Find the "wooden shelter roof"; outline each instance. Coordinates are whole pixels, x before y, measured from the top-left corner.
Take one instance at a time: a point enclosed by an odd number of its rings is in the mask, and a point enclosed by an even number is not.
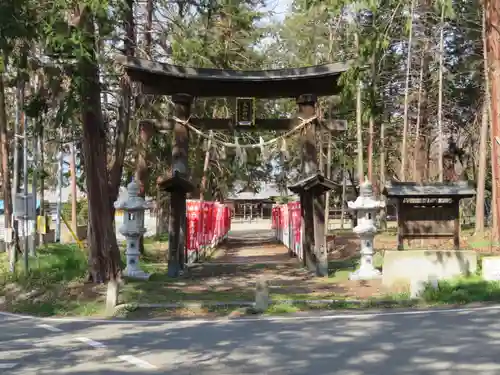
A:
[[[252,71],[185,67],[120,55],[116,60],[125,67],[126,72],[133,81],[141,82],[144,86],[144,91],[153,94],[163,95],[186,94],[196,97],[247,97],[266,98],[297,97],[304,94],[315,94],[319,96],[331,96],[339,93],[341,89],[338,81],[341,74],[349,69],[349,63],[338,63],[307,67]]]
[[[392,182],[387,184],[384,189],[383,194],[390,198],[438,198],[457,197],[464,198],[473,197],[476,193],[474,187],[467,181],[432,183],[420,184],[412,182]]]
[[[299,194],[304,191],[313,190],[324,192],[334,189],[336,185],[334,182],[326,178],[320,173],[317,173],[300,180],[293,184],[288,186],[289,190],[295,193]]]

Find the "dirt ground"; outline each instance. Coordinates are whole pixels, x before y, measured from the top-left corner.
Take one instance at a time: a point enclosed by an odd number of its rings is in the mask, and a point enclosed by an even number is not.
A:
[[[345,233],[336,236],[334,249],[329,256],[329,278],[319,278],[302,268],[298,259],[290,256],[287,249],[273,238],[272,231],[263,229],[253,230],[235,231],[221,250],[220,256],[209,262],[195,266],[185,275],[185,282],[170,286],[186,293],[191,290],[195,295],[205,294],[214,298],[221,294],[228,299],[238,296],[251,299],[254,293],[255,281],[261,277],[269,281],[272,298],[279,299],[341,298],[364,299],[384,296],[390,292],[382,287],[381,280],[365,281],[352,281],[348,279],[349,273],[355,270],[358,264],[360,244],[358,238],[354,235]],[[478,238],[465,233],[461,241],[461,249],[473,249],[482,253],[496,253],[488,240],[488,235]],[[377,252],[375,264],[381,263],[383,250],[395,250],[397,245],[395,234],[383,233],[376,236],[375,245]],[[415,241],[405,244],[405,248],[451,249],[453,245],[452,241],[434,240],[426,240],[425,242]]]
[[[360,299],[379,296],[384,293],[379,280],[366,282],[348,281],[348,274],[356,269],[359,249],[359,241],[355,238],[342,238],[337,245],[337,249],[330,254],[330,276],[326,278],[319,278],[302,268],[298,259],[289,255],[288,250],[274,239],[271,231],[267,230],[241,231],[233,235],[220,251],[220,256],[209,262],[193,267],[185,277],[190,280],[189,285],[179,285],[184,291],[195,288],[198,293],[203,291],[236,294],[240,291],[241,295],[249,298],[253,296],[256,280],[263,277],[269,282],[271,295],[276,299],[287,299],[290,295],[293,299],[328,298],[353,298]]]

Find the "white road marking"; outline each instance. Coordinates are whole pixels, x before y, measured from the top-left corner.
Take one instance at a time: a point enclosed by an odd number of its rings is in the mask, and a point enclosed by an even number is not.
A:
[[[37,327],[45,329],[52,332],[62,332],[62,330],[56,327],[50,325],[44,324],[39,324],[41,325],[37,325]]]
[[[84,337],[77,337],[76,340],[89,345],[95,348],[105,348],[106,346],[106,345],[100,342],[92,340],[92,339]]]
[[[157,367],[148,362],[145,361],[131,355],[122,355],[118,357],[120,360],[124,361],[141,368],[144,369],[157,369]]]
[[[17,366],[19,364],[17,363],[1,363],[0,361],[0,369],[11,369]]]
[[[472,313],[480,311],[500,310],[500,305],[492,305],[490,306],[474,307],[431,309],[425,310],[421,309],[417,310],[396,311],[392,312],[384,311],[370,311],[354,314],[334,314],[320,315],[313,314],[309,315],[299,314],[287,316],[265,316],[253,318],[246,318],[246,317],[231,319],[226,318],[209,320],[210,319],[197,319],[175,320],[176,324],[182,323],[199,324],[211,324],[216,323],[235,324],[243,322],[272,321],[314,320],[363,319],[390,316],[409,316],[430,315],[452,313]],[[4,316],[13,318],[51,322],[74,322],[97,323],[136,324],[148,324],[171,323],[175,321],[171,320],[129,320],[107,319],[77,318],[42,318],[26,315],[0,312],[0,316]]]

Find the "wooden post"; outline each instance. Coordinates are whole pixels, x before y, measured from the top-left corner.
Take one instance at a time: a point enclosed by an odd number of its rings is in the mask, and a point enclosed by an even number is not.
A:
[[[304,267],[311,271],[316,271],[316,265],[314,256],[313,252],[314,240],[314,219],[312,213],[312,198],[311,194],[305,193],[300,195],[301,211],[302,231],[303,235],[302,244],[302,250],[303,256],[302,261]]]
[[[454,249],[459,251],[460,247],[460,203],[459,205],[460,200],[458,199],[454,199],[452,204],[455,212],[454,227],[454,237],[453,235]]]
[[[318,172],[318,156],[316,144],[316,129],[315,122],[306,125],[302,146],[303,178],[307,177]],[[298,117],[305,119],[315,116],[316,112],[315,104],[316,106],[317,96],[310,94],[302,95],[297,98],[298,112]]]
[[[324,207],[323,200],[318,197],[313,195],[312,191],[302,192],[301,201],[301,214],[304,225],[303,256],[304,265],[311,271],[316,272],[316,267],[315,244],[320,244],[324,241],[319,239],[320,232],[324,235]],[[302,177],[305,178],[318,172],[318,160],[315,123],[314,122],[307,125],[305,129],[302,145]],[[310,94],[302,95],[297,98],[298,112],[298,117],[305,119],[315,116],[316,112],[315,107],[317,99],[315,95]],[[321,220],[323,223],[322,231],[317,231],[316,225],[321,225]],[[317,207],[319,203],[321,206],[321,217],[319,217]]]
[[[183,269],[185,257],[186,214],[186,192],[181,189],[172,192],[170,205],[171,205],[169,221],[169,244],[168,277],[177,277],[181,269]],[[180,122],[188,120],[190,113],[192,98],[190,95],[179,94],[172,97],[174,104],[174,115],[178,121],[176,121],[173,131],[172,148],[172,178],[176,175],[188,179],[189,177],[188,160],[189,142],[189,132],[187,127]]]
[[[326,177],[331,180],[331,176],[332,172],[331,170],[332,144],[332,133],[328,131],[327,142],[328,142],[327,149],[327,160],[325,176]],[[330,203],[330,193],[328,190],[325,197],[325,222],[326,224],[324,244],[326,250],[327,244],[327,236],[329,228],[329,217]]]
[[[396,210],[397,214],[397,249],[400,250],[404,250],[403,233],[403,222],[401,217],[401,213],[403,208],[403,198],[399,198],[398,197],[396,205],[397,204]]]

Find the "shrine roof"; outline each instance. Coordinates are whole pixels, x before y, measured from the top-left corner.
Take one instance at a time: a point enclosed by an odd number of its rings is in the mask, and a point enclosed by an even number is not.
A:
[[[333,189],[337,186],[334,182],[326,178],[320,173],[315,173],[303,179],[298,181],[295,183],[288,186],[289,190],[297,194],[310,190],[314,190],[317,192],[325,192]]]
[[[457,182],[429,183],[422,184],[411,182],[391,182],[386,185],[383,192],[387,197],[404,198],[436,198],[455,197],[466,198],[475,196],[476,192],[473,185],[467,181],[461,181]]]
[[[236,70],[186,67],[120,55],[116,60],[125,67],[126,72],[133,81],[141,82],[145,87],[145,91],[161,95],[187,94],[196,97],[251,97],[264,98],[297,97],[304,94],[315,94],[319,96],[329,96],[338,94],[341,90],[339,79],[342,73],[349,69],[349,63],[338,63],[298,68],[289,68],[270,70]]]

